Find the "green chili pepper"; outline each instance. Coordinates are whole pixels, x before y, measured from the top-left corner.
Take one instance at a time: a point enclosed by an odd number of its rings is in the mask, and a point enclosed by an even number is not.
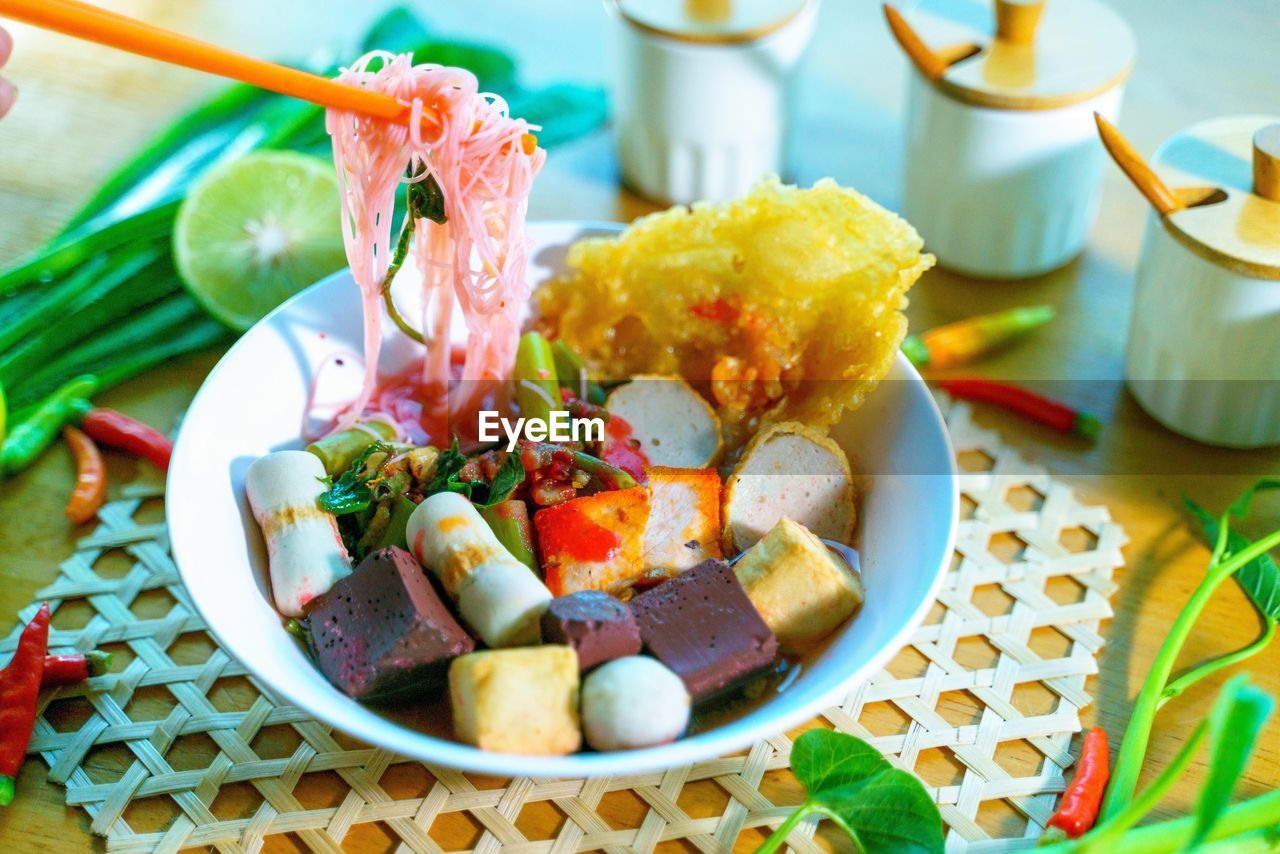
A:
[[[83,376],[70,381],[42,403],[26,418],[12,428],[0,449],[0,472],[10,475],[25,469],[55,440],[64,426],[74,420],[79,410],[77,402],[92,395],[98,389],[98,379],[92,376]]]

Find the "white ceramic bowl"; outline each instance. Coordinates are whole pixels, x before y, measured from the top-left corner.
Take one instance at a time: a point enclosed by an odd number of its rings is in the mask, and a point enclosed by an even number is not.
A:
[[[309,383],[319,363],[336,351],[358,351],[362,317],[356,286],[341,272],[298,294],[243,336],[211,372],[184,418],[168,475],[167,512],[173,554],[194,605],[222,646],[273,692],[319,719],[380,747],[432,763],[486,774],[555,777],[626,774],[673,767],[729,753],[806,721],[857,682],[875,673],[904,645],[933,602],[953,551],[958,499],[953,455],[944,423],[924,383],[903,357],[867,403],[833,431],[857,470],[867,475],[859,529],[867,601],[858,614],[784,692],[733,722],[655,749],[554,757],[519,756],[488,752],[405,727],[376,709],[353,701],[331,686],[286,632],[268,597],[265,551],[243,494],[244,471],[253,459],[272,450],[300,446],[299,432]],[[559,222],[533,224],[530,281],[540,282],[557,268],[569,243],[585,234],[618,230],[620,225]],[[354,364],[326,374],[320,399],[353,389],[358,380]]]

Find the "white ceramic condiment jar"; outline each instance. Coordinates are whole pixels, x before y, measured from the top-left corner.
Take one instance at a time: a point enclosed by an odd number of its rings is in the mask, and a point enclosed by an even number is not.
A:
[[[1081,251],[1097,213],[1104,154],[1096,136],[1092,113],[1116,117],[1135,53],[1131,31],[1121,18],[1097,0],[995,0],[923,0],[903,13],[908,34],[893,29],[915,66],[909,85],[904,212],[942,265],[967,275],[995,279],[1020,279],[1046,273],[1070,261]]]
[[[1165,141],[1150,164],[1185,207],[1162,216],[1154,211],[1148,218],[1138,267],[1126,362],[1126,376],[1133,395],[1152,416],[1174,431],[1206,443],[1247,448],[1280,443],[1280,116],[1247,115],[1219,118],[1196,124]]]
[[[818,0],[603,0],[618,24],[619,38],[614,100],[619,156],[624,183],[646,197],[664,203],[688,203],[702,199],[722,201],[742,195],[765,174],[785,172],[794,83],[798,64],[812,36]]]

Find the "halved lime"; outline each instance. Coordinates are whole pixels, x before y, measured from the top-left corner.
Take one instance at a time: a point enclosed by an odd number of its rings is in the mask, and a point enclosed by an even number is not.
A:
[[[191,293],[215,318],[238,330],[245,330],[294,293],[346,265],[341,229],[339,187],[331,162],[296,153],[271,151],[254,153],[212,169],[195,184],[180,207],[175,226],[173,249],[176,266]]]

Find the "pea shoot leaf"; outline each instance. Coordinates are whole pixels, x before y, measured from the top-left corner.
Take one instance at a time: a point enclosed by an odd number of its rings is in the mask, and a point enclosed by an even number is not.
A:
[[[1239,674],[1231,679],[1223,688],[1209,716],[1210,760],[1206,778],[1196,806],[1194,830],[1186,850],[1193,850],[1206,839],[1227,806],[1234,788],[1252,753],[1258,734],[1274,709],[1274,700],[1258,687],[1249,683],[1247,674]]]
[[[1240,568],[1235,574],[1235,579],[1263,615],[1272,622],[1280,623],[1280,570],[1272,556],[1264,553]],[[1263,479],[1250,486],[1228,509],[1229,516],[1241,518],[1246,515],[1255,495],[1260,492],[1280,489],[1280,479]],[[1199,523],[1210,545],[1216,543],[1219,533],[1219,520],[1190,498],[1184,497],[1184,503]],[[1226,556],[1238,553],[1249,546],[1250,540],[1244,535],[1234,530],[1228,530]]]
[[[920,781],[908,772],[895,768],[874,748],[853,736],[824,730],[810,730],[801,735],[792,747],[791,762],[793,771],[809,792],[808,799],[798,810],[824,815],[845,831],[862,851],[893,854],[932,854],[943,851],[943,829],[939,811]]]

